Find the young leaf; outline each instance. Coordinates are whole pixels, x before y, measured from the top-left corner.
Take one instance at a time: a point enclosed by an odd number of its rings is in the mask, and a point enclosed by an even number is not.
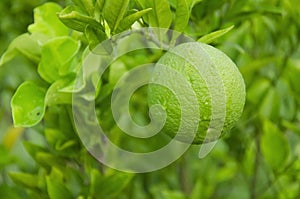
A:
[[[198,42],[200,42],[208,44],[212,43],[213,41],[220,37],[224,35],[234,28],[234,25],[231,26],[227,28],[223,29],[210,33],[206,35],[205,35],[198,40]]]
[[[22,84],[17,90],[12,99],[11,104],[14,123],[15,126],[30,127],[35,125],[42,120],[45,110],[45,93],[46,95],[45,89],[42,88],[38,86],[35,83],[28,81]]]
[[[84,15],[79,7],[73,6],[67,6],[63,11],[58,14],[59,19],[67,26],[72,29],[82,32],[84,32],[87,25],[94,26],[92,27],[98,28],[104,30],[103,26],[94,19],[91,17]]]
[[[127,30],[130,29],[131,26],[144,15],[151,11],[153,9],[151,8],[147,8],[149,9],[145,9],[134,13],[128,16],[123,19],[122,20],[116,31],[116,33],[119,33]]]
[[[28,29],[30,33],[40,33],[45,35],[51,38],[51,37],[67,35],[69,34],[69,29],[60,21],[56,15],[56,13],[60,12],[62,9],[58,4],[54,3],[46,3],[34,9],[34,24],[30,25]]]
[[[110,28],[112,33],[115,33],[116,30],[119,25],[125,14],[129,4],[129,0],[108,0],[110,1],[105,1],[103,13],[104,17],[108,24]]]
[[[177,0],[176,13],[175,15],[174,30],[180,32],[184,31],[185,27],[188,25],[190,14],[190,9],[188,4],[188,0]]]
[[[263,129],[264,133],[261,139],[261,144],[262,154],[264,155],[265,159],[271,168],[275,169],[279,169],[283,167],[285,164],[288,158],[289,154],[289,146],[288,142],[286,138],[274,124],[269,121],[265,121],[264,124]]]
[[[172,22],[172,14],[168,0],[137,0],[137,1],[144,9],[148,8],[152,8],[152,12],[150,12],[147,16],[147,18],[144,18],[146,22],[148,22],[150,26],[154,27],[165,28],[169,28]]]
[[[59,37],[49,41],[43,46],[42,51],[42,55],[41,60],[38,67],[38,71],[41,77],[48,82],[51,83],[70,73],[74,70],[74,65],[73,61],[80,48],[80,43],[76,41],[69,37]]]
[[[9,46],[7,50],[2,56],[0,60],[0,66],[1,66],[15,58],[18,54],[19,53],[20,53],[30,60],[36,63],[38,63],[40,58],[41,50],[41,48],[38,43],[33,37],[34,36],[27,34],[29,33],[26,33],[19,36],[15,39],[12,42]]]

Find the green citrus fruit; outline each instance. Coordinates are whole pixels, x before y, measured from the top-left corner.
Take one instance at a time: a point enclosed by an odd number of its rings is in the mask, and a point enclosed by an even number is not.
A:
[[[230,130],[240,118],[245,104],[245,85],[242,77],[238,69],[229,57],[219,50],[209,45],[196,42],[191,42],[178,45],[171,49],[162,56],[158,62],[159,65],[163,65],[177,72],[184,77],[193,90],[197,99],[199,112],[200,116],[197,131],[191,132],[180,132],[180,135],[176,135],[180,125],[181,115],[181,108],[180,103],[174,92],[162,85],[156,84],[149,84],[148,97],[149,106],[156,105],[161,105],[167,115],[166,121],[161,131],[183,142],[191,142],[188,140],[192,137],[192,144],[199,144],[216,140]],[[218,134],[212,133],[210,123],[212,119],[212,104],[216,106],[224,106],[224,117],[222,121],[222,128]],[[157,78],[165,78],[167,82],[169,78],[174,87],[181,87],[184,82],[175,80],[167,75],[160,75],[159,67],[155,66],[151,82],[156,82]],[[209,70],[217,71],[218,77],[201,74],[200,68],[205,69],[205,67],[213,67]],[[212,96],[217,96],[210,92],[223,92],[224,97],[217,98],[213,103]],[[213,85],[207,85],[207,78],[211,78],[217,83]],[[190,114],[194,114],[193,109],[189,109]]]

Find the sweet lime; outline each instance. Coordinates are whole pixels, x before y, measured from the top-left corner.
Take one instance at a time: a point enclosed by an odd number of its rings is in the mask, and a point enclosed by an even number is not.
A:
[[[191,132],[180,132],[180,135],[176,135],[181,122],[182,107],[175,93],[169,89],[162,85],[156,84],[149,84],[148,97],[149,106],[156,105],[161,105],[165,111],[167,115],[166,121],[161,131],[183,142],[190,142],[188,138],[193,138],[192,143],[199,144],[216,140],[230,130],[240,118],[245,104],[245,85],[242,77],[238,69],[229,57],[219,50],[209,45],[196,42],[191,42],[178,45],[167,52],[161,57],[157,64],[167,67],[183,76],[191,87],[196,95],[198,104],[197,106],[200,114],[198,122],[198,127],[197,131]],[[219,107],[224,106],[224,111],[222,123],[222,129],[217,133],[211,133],[211,120],[215,119],[212,115],[213,105]],[[156,66],[153,73],[152,79],[154,83],[157,78],[165,78],[168,82],[168,77],[174,87],[181,87],[184,82],[175,80],[167,75],[160,75],[160,68]],[[219,76],[203,74],[205,70],[215,71]],[[223,92],[223,96],[216,99],[211,98],[218,95]],[[194,114],[193,109],[189,109],[189,114]],[[212,83],[206,80],[209,78],[216,83]]]

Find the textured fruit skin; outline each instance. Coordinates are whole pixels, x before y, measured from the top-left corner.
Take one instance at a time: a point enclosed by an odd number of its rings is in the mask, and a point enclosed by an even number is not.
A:
[[[190,137],[194,138],[192,142],[194,144],[200,144],[204,142],[210,142],[216,140],[230,130],[240,118],[244,108],[246,91],[244,81],[237,67],[227,55],[212,46],[196,42],[191,42],[178,45],[164,54],[158,62],[160,64],[169,67],[184,76],[196,94],[199,107],[200,118],[196,135],[194,132],[185,132],[176,136],[180,124],[181,116],[181,109],[178,99],[174,93],[165,87],[157,84],[149,84],[148,91],[148,100],[149,106],[157,104],[161,105],[167,114],[166,122],[161,131],[172,137],[176,137],[179,141],[190,142]],[[212,112],[212,101],[210,91],[207,86],[205,79],[200,75],[198,70],[191,64],[190,60],[196,60],[196,64],[202,67],[210,66],[210,64],[206,64],[207,60],[212,64],[217,71],[224,87],[222,88],[225,95],[225,100],[226,106],[223,99],[214,99],[218,103],[223,104],[226,109],[224,114],[225,118],[222,123],[223,127],[221,133],[214,134],[209,131]],[[155,66],[152,78],[153,83],[158,78],[169,78],[166,76],[161,76],[158,70],[159,67]],[[170,79],[175,85],[180,87],[181,82],[177,82],[173,79]],[[195,57],[195,51],[200,50],[202,52]]]

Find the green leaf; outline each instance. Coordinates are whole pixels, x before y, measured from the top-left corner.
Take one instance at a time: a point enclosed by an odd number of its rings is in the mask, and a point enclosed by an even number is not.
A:
[[[108,24],[110,28],[112,33],[115,33],[119,25],[125,14],[129,4],[129,0],[108,0],[110,1],[105,1],[103,13],[104,17]]]
[[[119,33],[127,30],[130,29],[131,26],[143,16],[148,13],[153,9],[151,8],[147,8],[149,9],[145,9],[134,13],[128,16],[127,16],[123,19],[122,20],[116,31],[116,33]]]
[[[188,0],[177,0],[176,13],[175,15],[174,30],[179,32],[183,32],[185,28],[188,24],[190,15],[190,9],[188,4]]]
[[[36,161],[44,167],[46,168],[50,168],[55,166],[55,167],[59,168],[63,168],[65,167],[65,163],[64,159],[61,158],[52,154],[44,152],[38,152],[36,155]]]
[[[48,106],[51,106],[59,104],[71,104],[72,102],[72,93],[68,92],[63,92],[62,90],[67,87],[71,85],[70,84],[74,83],[74,76],[72,75],[69,76],[67,76],[54,82],[47,91],[46,98],[45,98],[47,107]]]
[[[227,28],[223,29],[210,33],[206,35],[205,35],[199,39],[198,38],[198,42],[200,42],[208,44],[212,43],[213,41],[220,37],[224,35],[234,28],[234,25],[231,26]]]
[[[48,82],[52,83],[57,80],[64,76],[69,74],[75,70],[77,66],[76,60],[74,60],[80,48],[80,43],[76,41],[69,37],[59,37],[49,41],[43,46],[42,51],[42,55],[41,60],[38,67],[38,71],[41,77]]]
[[[107,39],[106,33],[101,29],[93,27],[93,26],[88,25],[85,30],[85,34],[89,42],[89,46],[91,51],[99,44],[103,41]]]
[[[104,30],[103,26],[94,19],[91,17],[82,14],[82,10],[79,7],[75,6],[68,6],[62,11],[58,14],[59,19],[67,26],[72,29],[82,32],[84,32],[87,25],[94,26],[92,27],[98,28]]]
[[[15,126],[30,127],[35,125],[42,120],[45,110],[45,97],[46,93],[45,89],[42,88],[38,86],[34,83],[29,81],[26,81],[18,88],[12,99],[11,103],[13,118]]]
[[[186,0],[189,2],[190,8],[191,9],[197,4],[203,1],[204,0]]]
[[[45,131],[45,135],[48,143],[57,151],[62,151],[74,146],[78,144],[77,143],[75,140],[68,140],[66,136],[65,137],[64,132],[56,129],[46,129]]]
[[[278,92],[272,87],[267,90],[265,95],[261,102],[259,109],[259,114],[265,118],[267,118],[273,121],[275,121],[278,119],[279,115],[279,107],[280,107],[279,103],[279,99]]]
[[[82,9],[86,11],[90,16],[93,16],[95,9],[95,4],[94,2],[96,1],[92,0],[71,0]]]
[[[265,120],[263,127],[263,135],[261,138],[261,149],[265,159],[269,166],[275,170],[284,167],[288,158],[290,150],[288,142],[286,138],[274,124],[269,121]]]
[[[287,82],[282,78],[277,81],[276,89],[278,93],[279,96],[280,108],[279,110],[281,118],[291,121],[295,118],[296,114],[296,110],[297,110],[295,98],[293,98],[290,89],[288,82]]]
[[[298,122],[298,124],[296,123],[284,120],[283,120],[281,124],[286,128],[288,129],[299,136],[300,136],[300,126]]]
[[[36,63],[38,63],[40,59],[41,49],[41,48],[38,43],[33,37],[33,36],[27,33],[19,36],[15,39],[12,42],[9,46],[7,50],[2,56],[0,60],[0,66],[1,66],[15,58],[20,53],[30,60]]]
[[[164,199],[171,199],[169,198],[176,199],[186,199],[185,195],[179,191],[176,191],[164,190],[162,193]]]
[[[68,190],[63,181],[63,174],[57,169],[53,168],[51,173],[50,176],[48,176],[46,177],[47,189],[48,194],[50,199],[72,199],[74,198],[71,192]]]
[[[261,79],[257,79],[247,90],[247,100],[251,103],[255,105],[260,104],[263,98],[270,87],[271,86],[271,82],[269,80],[262,78]]]
[[[155,27],[164,28],[168,29],[170,26],[172,22],[172,14],[168,0],[137,0],[137,2],[144,8],[142,9],[152,8],[152,12],[151,12],[147,15],[146,16],[148,17],[144,17],[144,20],[149,23],[150,26]]]
[[[58,4],[54,3],[46,3],[34,9],[34,24],[30,25],[28,29],[30,33],[40,33],[45,35],[51,38],[57,36],[62,36],[67,35],[69,34],[69,30],[59,19],[58,20],[57,13],[61,11],[62,9]]]
[[[280,57],[276,56],[277,57],[274,56],[270,57],[260,57],[260,58],[256,60],[252,60],[252,61],[247,63],[247,64],[240,67],[240,70],[243,75],[250,75],[248,74],[256,72],[258,71],[269,64],[273,62],[276,62],[280,60]]]
[[[0,185],[0,195],[2,198],[9,199],[21,199],[21,198],[18,194],[17,189],[11,187],[5,184],[1,184],[3,185]]]
[[[9,173],[10,178],[17,184],[23,187],[26,187],[31,189],[40,188],[41,186],[40,178],[37,176],[29,174],[23,173]]]
[[[117,196],[128,184],[131,180],[133,176],[133,174],[117,172],[110,175],[104,177],[96,170],[92,170],[92,174],[91,172],[92,178],[92,193],[99,198],[104,198],[108,199]],[[101,189],[98,188],[101,187]]]
[[[36,154],[42,152],[46,152],[46,149],[42,147],[37,145],[30,142],[24,141],[23,144],[26,150],[33,159],[36,159]]]

